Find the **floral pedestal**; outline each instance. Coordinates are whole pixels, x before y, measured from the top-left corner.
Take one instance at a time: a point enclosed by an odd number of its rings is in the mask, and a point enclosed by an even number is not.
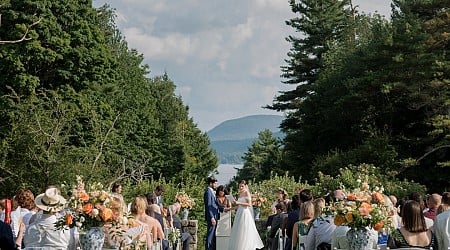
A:
[[[350,229],[347,233],[346,235],[349,245],[349,249],[352,250],[368,250],[372,249],[372,247],[369,243],[370,234],[368,229],[364,228],[358,228],[354,229]]]
[[[184,208],[181,215],[181,219],[184,220],[188,220],[188,218],[189,210],[185,208],[185,210]]]
[[[105,237],[103,230],[103,227],[92,227],[85,233],[80,233],[80,236],[79,236],[81,248],[84,250],[101,250],[103,246]]]
[[[253,210],[254,220],[259,220],[260,218],[261,208],[259,207],[253,207]]]

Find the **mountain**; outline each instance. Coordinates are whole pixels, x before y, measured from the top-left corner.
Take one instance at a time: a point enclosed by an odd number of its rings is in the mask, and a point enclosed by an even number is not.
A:
[[[258,133],[268,128],[277,137],[283,138],[284,136],[280,130],[279,126],[284,116],[274,115],[253,115],[225,121],[220,124],[209,131],[207,133],[211,142],[211,146],[216,152],[220,160],[220,164],[243,164],[242,157],[251,145],[258,137]]]

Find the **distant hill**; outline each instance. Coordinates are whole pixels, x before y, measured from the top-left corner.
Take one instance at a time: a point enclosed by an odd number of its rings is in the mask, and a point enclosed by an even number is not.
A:
[[[216,152],[220,160],[220,164],[243,164],[242,157],[249,147],[251,146],[252,142],[258,138],[258,133],[266,129],[269,129],[276,136],[281,138],[285,136],[280,131],[279,126],[284,116],[272,115],[253,115],[236,119],[228,120],[223,122],[209,131],[207,133],[211,142],[211,146]]]

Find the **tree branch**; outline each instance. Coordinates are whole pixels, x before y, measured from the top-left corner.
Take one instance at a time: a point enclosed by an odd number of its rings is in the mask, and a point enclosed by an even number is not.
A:
[[[118,114],[113,122],[113,123],[108,130],[100,145],[100,150],[95,159],[93,163],[92,168],[93,170],[95,167],[97,162],[102,154],[102,152],[104,145],[105,144],[108,137],[108,136],[114,127],[116,122],[118,119],[120,115],[121,114]]]
[[[39,24],[42,19],[40,18],[39,20],[27,26],[27,28],[25,32],[21,38],[17,40],[3,40],[5,41],[0,40],[0,45],[5,44],[10,44],[19,43],[19,42],[31,40],[31,38],[27,37],[27,36],[29,32],[30,28],[38,24]]]
[[[444,148],[450,148],[450,145],[444,145],[434,148],[423,155],[416,160],[416,164],[420,163],[418,162],[420,161],[436,151],[437,151]]]

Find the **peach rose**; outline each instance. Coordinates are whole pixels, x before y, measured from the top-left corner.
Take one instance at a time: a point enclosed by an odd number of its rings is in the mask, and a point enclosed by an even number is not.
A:
[[[78,195],[78,199],[83,202],[85,202],[89,201],[90,198],[88,194],[84,192],[80,192]]]
[[[347,195],[347,200],[351,201],[355,201],[356,199],[356,195],[352,193],[351,193]]]
[[[382,204],[383,204],[385,200],[384,201],[384,196],[380,193],[378,192],[376,192],[372,195],[373,197],[377,202],[377,203]]]
[[[373,227],[374,230],[379,231],[383,228],[384,224],[384,222],[382,221],[380,221],[376,223]]]
[[[347,212],[345,216],[346,221],[349,223],[353,222],[353,216],[352,212]]]
[[[339,214],[335,216],[334,220],[334,224],[337,226],[339,226],[343,224],[345,220],[342,215]]]
[[[108,221],[112,219],[114,215],[112,210],[109,208],[105,208],[101,210],[99,216],[100,214],[100,216],[103,220],[104,221]]]
[[[368,203],[364,202],[360,204],[359,211],[362,216],[368,216],[370,213],[372,209],[371,205]]]

